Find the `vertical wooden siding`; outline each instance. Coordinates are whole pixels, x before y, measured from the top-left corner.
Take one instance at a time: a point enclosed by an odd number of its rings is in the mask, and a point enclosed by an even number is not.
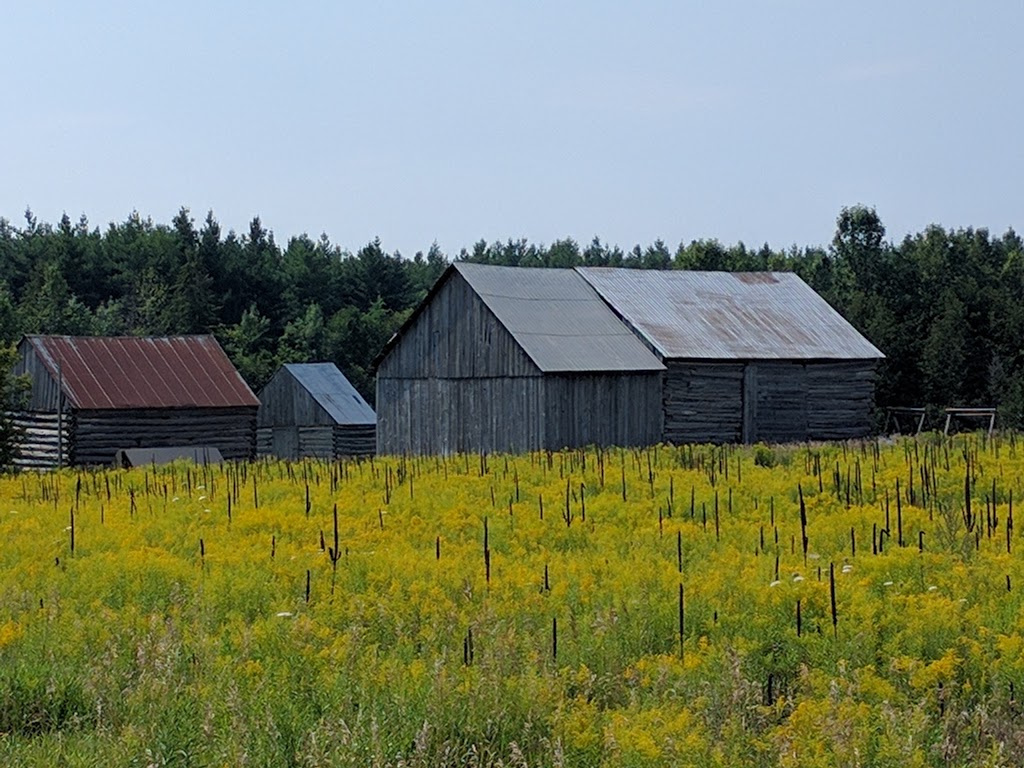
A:
[[[453,272],[382,362],[377,373],[377,452],[388,454],[445,454],[470,451],[522,451],[543,448],[543,381],[539,370],[458,273]]]
[[[24,340],[18,349],[19,356],[15,366],[14,372],[16,376],[27,375],[31,388],[26,410],[40,412],[56,413],[61,399],[57,378],[51,374],[37,354],[33,346]],[[63,407],[69,407],[66,402]]]
[[[378,418],[377,431],[378,452],[389,454],[445,454],[473,451],[500,452],[519,452],[544,448],[543,415],[544,391],[542,377],[520,377],[514,378],[443,379],[377,379]]]
[[[498,376],[505,377],[529,377],[542,375],[532,361],[458,273],[454,272],[419,314],[378,368],[377,378],[428,379],[432,378],[461,379]]]
[[[281,368],[272,378],[260,393],[260,404],[257,422],[257,427],[298,426],[333,426],[335,421],[306,389],[286,369]]]
[[[769,442],[780,443],[805,441],[808,435],[807,404],[807,378],[804,364],[797,362],[771,362],[760,361],[746,364],[744,395],[746,421],[744,432],[746,442]]]
[[[555,449],[596,445],[636,446],[653,444],[661,441],[663,432],[663,413],[661,405],[661,372],[648,373],[549,375],[545,377],[545,422],[546,448]]]

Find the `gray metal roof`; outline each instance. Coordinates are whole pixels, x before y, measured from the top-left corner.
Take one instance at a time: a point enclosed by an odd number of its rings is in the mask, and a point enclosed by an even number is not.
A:
[[[686,271],[662,271],[596,267],[576,270],[606,300],[608,304],[665,358],[700,359],[871,359],[885,356],[794,273],[777,272],[741,273]]]
[[[376,425],[376,414],[372,408],[333,363],[308,363],[304,364],[285,364],[284,367],[327,413],[337,424],[360,425]]]
[[[518,268],[455,262],[455,268],[539,368],[543,372],[663,371],[664,366],[616,316],[581,276],[572,269]]]

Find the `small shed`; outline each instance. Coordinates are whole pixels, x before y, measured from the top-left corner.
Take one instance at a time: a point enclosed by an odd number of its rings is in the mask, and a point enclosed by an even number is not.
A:
[[[87,337],[31,335],[20,340],[15,374],[28,376],[31,387],[26,410],[15,414],[15,424],[24,430],[17,465],[25,467],[111,464],[118,449],[199,446],[216,447],[225,459],[249,459],[254,456],[256,416],[259,402],[213,336],[135,337]]]
[[[447,269],[399,331],[390,339],[377,361],[377,451],[386,454],[447,454],[463,452],[513,452],[583,446],[588,444],[634,446],[658,442],[662,431],[661,386],[662,362],[621,322],[580,274],[570,269],[529,269],[456,262]]]
[[[373,455],[375,451],[377,418],[373,409],[333,363],[283,364],[259,394],[260,406],[257,419],[257,447],[259,455],[291,459],[307,457],[330,458]]]
[[[791,442],[856,438],[869,434],[872,423],[875,366],[885,356],[796,274],[785,272],[745,273],[641,270],[614,268],[579,268],[579,273],[666,366],[663,392],[665,441],[675,443],[700,442]]]
[[[146,466],[168,464],[177,461],[189,461],[202,466],[220,463],[224,460],[217,448],[206,446],[172,446],[159,448],[143,448],[121,449],[115,453],[114,466],[123,469]]]

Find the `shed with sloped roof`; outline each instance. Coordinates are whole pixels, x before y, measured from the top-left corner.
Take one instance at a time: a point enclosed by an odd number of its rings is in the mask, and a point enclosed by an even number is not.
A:
[[[259,454],[290,459],[305,458],[338,458],[348,456],[366,456],[375,454],[376,415],[373,409],[333,363],[284,364],[259,393],[260,406],[257,419],[257,448]]]
[[[789,442],[863,437],[870,431],[874,398],[874,370],[883,354],[796,274],[783,272],[728,273],[672,270],[664,271],[611,268],[578,268],[578,272],[666,366],[663,391],[664,439],[668,442]]]
[[[213,336],[133,337],[85,337],[29,335],[19,342],[15,374],[27,376],[31,387],[25,409],[16,414],[15,422],[23,431],[17,464],[28,467],[111,463],[119,449],[203,446],[217,448],[225,459],[250,459],[255,454],[255,430],[258,401]]]
[[[377,452],[388,454],[447,454],[461,452],[514,452],[590,445],[643,445],[658,441],[662,435],[661,376],[665,366],[615,314],[578,272],[570,269],[529,269],[456,262],[449,267],[375,361],[377,372]]]

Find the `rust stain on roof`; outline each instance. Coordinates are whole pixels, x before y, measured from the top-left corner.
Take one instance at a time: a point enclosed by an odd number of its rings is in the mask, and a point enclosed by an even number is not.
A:
[[[878,359],[885,356],[794,273],[775,272],[736,273],[689,271],[662,271],[610,268],[576,268],[623,320],[665,358],[729,360],[780,359],[792,360],[841,359]]]
[[[26,336],[52,377],[61,379],[64,392],[75,408],[86,409],[217,407],[258,407],[259,402],[212,335],[196,336],[150,337],[104,337]]]
[[[771,272],[741,272],[739,273],[729,273],[736,279],[746,284],[774,284],[780,282]]]

